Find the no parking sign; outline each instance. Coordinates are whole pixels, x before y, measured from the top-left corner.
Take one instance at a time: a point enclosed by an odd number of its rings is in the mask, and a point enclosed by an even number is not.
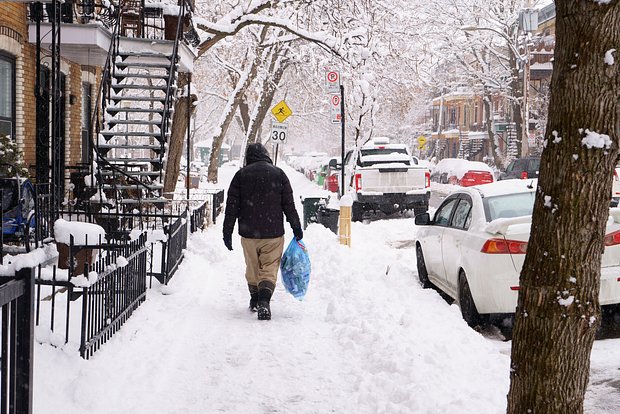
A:
[[[325,80],[326,90],[330,93],[338,93],[340,90],[340,76],[338,71],[329,71],[329,70],[325,72]]]

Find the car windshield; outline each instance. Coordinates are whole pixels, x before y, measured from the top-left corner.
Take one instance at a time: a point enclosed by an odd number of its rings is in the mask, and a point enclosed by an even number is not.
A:
[[[508,218],[532,215],[535,196],[535,192],[528,192],[526,193],[509,194],[498,196],[489,197],[483,199],[487,221],[492,221],[499,218]]]
[[[382,164],[399,163],[407,165],[411,165],[412,158],[410,157],[405,148],[369,148],[361,150],[361,157],[358,161],[360,166],[366,167],[378,164]]]
[[[376,155],[386,155],[395,153],[402,154],[407,154],[407,152],[405,148],[370,148],[368,149],[362,149],[361,151],[361,155],[365,157],[365,156]]]

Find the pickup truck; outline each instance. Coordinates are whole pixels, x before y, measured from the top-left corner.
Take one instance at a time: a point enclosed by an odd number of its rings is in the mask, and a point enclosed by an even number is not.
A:
[[[359,148],[348,152],[345,158],[345,185],[353,199],[352,216],[352,221],[361,221],[364,213],[380,211],[387,214],[413,209],[416,215],[427,211],[430,195],[430,172],[428,168],[418,165],[418,160],[410,155],[406,145],[402,144],[390,144],[388,138],[376,138]]]

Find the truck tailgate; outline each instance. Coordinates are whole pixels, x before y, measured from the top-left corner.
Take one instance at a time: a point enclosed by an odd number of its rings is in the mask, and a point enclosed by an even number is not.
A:
[[[425,187],[425,176],[426,168],[422,167],[412,167],[404,165],[393,164],[389,165],[380,165],[364,168],[357,171],[362,174],[362,192],[392,193],[404,193],[414,190],[423,190]]]

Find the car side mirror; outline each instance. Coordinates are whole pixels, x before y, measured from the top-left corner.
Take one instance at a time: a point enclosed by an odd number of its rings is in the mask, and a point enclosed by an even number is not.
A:
[[[427,225],[431,224],[430,215],[429,213],[422,213],[415,216],[415,225],[421,226],[423,225]]]

